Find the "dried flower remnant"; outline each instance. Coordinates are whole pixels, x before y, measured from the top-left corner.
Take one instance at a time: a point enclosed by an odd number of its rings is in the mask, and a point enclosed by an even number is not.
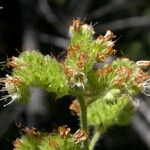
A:
[[[54,140],[51,140],[48,142],[49,146],[50,146],[57,149],[58,148],[60,147],[58,143]]]
[[[100,35],[98,36],[96,41],[100,44],[104,44],[105,40],[104,36],[102,35]]]
[[[41,134],[39,133],[41,132],[37,132],[36,128],[32,127],[28,128],[30,127],[26,127],[20,123],[16,123],[16,126],[20,129],[21,133],[20,131],[21,134],[26,134],[32,136],[36,136],[36,137]]]
[[[105,36],[104,35],[105,40],[109,41],[115,38],[116,36],[113,34],[114,33],[109,30],[107,30]]]
[[[23,143],[23,140],[18,138],[13,142],[13,144],[16,149],[20,148]]]
[[[59,126],[58,131],[59,133],[61,138],[64,139],[68,136],[71,130],[71,129],[64,126],[60,127]]]
[[[108,56],[113,55],[117,54],[116,53],[116,50],[114,49],[109,45],[109,47],[107,49],[106,53]],[[110,43],[108,44],[113,44],[111,43]]]
[[[6,66],[5,64],[4,66],[1,70],[5,69],[5,67],[10,68],[10,67],[14,68],[18,70],[20,70],[24,67],[18,62],[18,58],[13,56],[12,58],[7,58],[6,62]],[[4,63],[5,63],[5,62],[4,61]]]
[[[125,84],[124,83],[129,81],[132,77],[133,69],[126,66],[120,66],[117,70],[117,75],[114,79],[112,83],[113,83],[113,85],[121,87]]]
[[[88,137],[88,135],[84,130],[80,129],[78,130],[77,130],[73,136],[73,142],[76,144],[80,142],[85,141]]]
[[[138,62],[137,60],[136,65],[142,69],[148,69],[146,68],[150,67],[150,61],[142,60],[139,61]]]
[[[30,128],[26,127],[21,130],[26,134],[31,136],[35,136],[39,135],[39,132],[36,131],[36,128],[32,127]]]
[[[48,134],[44,132],[37,131],[35,128],[31,127],[32,128],[24,127],[20,122],[19,124],[15,124],[21,129],[20,131],[22,132],[20,132],[22,136],[19,140],[17,137],[16,141],[13,142],[14,148],[14,150],[30,149],[34,150],[37,149],[38,149],[38,145],[44,137],[45,140],[45,138]]]
[[[108,47],[106,51],[102,53],[98,52],[100,53],[97,53],[96,60],[98,62],[104,62],[106,59],[107,58],[112,55],[115,55],[116,51],[116,50],[111,47]]]
[[[107,57],[106,55],[101,53],[97,53],[96,60],[97,62],[101,62],[100,63],[105,61]]]
[[[113,85],[120,87],[123,85],[123,81],[122,77],[118,76],[114,78],[116,79],[113,80]]]
[[[64,67],[64,72],[66,76],[67,76],[70,80],[71,76],[73,76],[73,69],[71,67],[67,66],[68,67]]]
[[[72,59],[74,59],[76,55],[76,51],[77,53],[80,48],[80,46],[78,45],[72,45],[74,46],[69,46],[68,51],[68,56]]]
[[[112,72],[113,71],[113,67],[110,65],[106,67],[104,67],[99,69],[98,72],[99,76],[102,77],[106,76],[107,74]]]
[[[86,64],[88,59],[88,55],[85,53],[81,53],[79,56],[77,63],[77,66],[79,70],[83,70],[85,66],[85,64]]]
[[[148,75],[149,74],[142,71],[138,71],[138,73],[135,73],[133,77],[132,76],[132,81],[134,85],[140,88],[142,87],[143,82],[144,82],[150,78],[150,76]]]
[[[126,80],[130,79],[131,76],[133,71],[132,69],[125,66],[121,66],[118,68],[118,72],[119,76],[122,76],[124,80]]]
[[[75,31],[78,32],[80,31],[81,25],[84,23],[82,23],[80,18],[76,19],[73,20],[73,25],[72,26]]]
[[[100,52],[97,53],[96,57],[96,61],[99,62],[104,62],[106,59],[108,57],[115,54],[117,52],[115,51],[117,50],[113,49],[114,45],[115,42],[111,40],[116,37],[114,35],[111,31],[108,30],[105,35],[105,36],[100,35],[99,37],[98,35],[96,42],[102,46],[103,46],[103,48],[104,50]]]
[[[17,57],[15,57],[13,56],[12,58],[8,58],[7,61],[6,65],[9,69],[9,67],[18,68],[19,67],[17,61]]]
[[[75,47],[71,46],[69,46],[68,50],[68,54],[70,58],[74,58],[75,54],[75,49],[76,51]]]
[[[4,91],[8,92],[8,95],[3,96],[0,100],[5,100],[6,102],[7,98],[11,98],[11,101],[8,103],[4,105],[4,107],[10,104],[14,101],[21,98],[20,89],[19,91],[19,86],[21,82],[20,78],[16,77],[11,77],[13,76],[6,75],[6,78],[2,78],[0,81],[4,87],[0,90],[0,91],[4,92]]]
[[[142,85],[142,89],[141,92],[148,96],[150,96],[150,79],[146,80]]]
[[[92,34],[96,33],[95,32],[93,27],[94,26],[85,24],[80,27],[82,28],[84,32],[87,32]]]
[[[73,111],[73,113],[74,113],[78,116],[80,116],[80,106],[77,100],[74,100],[70,106],[69,109]]]
[[[109,30],[107,30],[105,35],[104,36],[102,35],[98,36],[96,41],[100,44],[104,45],[104,44],[108,45],[107,44],[109,45],[107,46],[112,45],[112,48],[114,46],[114,42],[112,41],[116,36]],[[110,44],[111,43],[113,44]]]
[[[135,74],[133,82],[136,86],[141,88],[142,89],[141,91],[147,95],[149,96],[150,95],[148,91],[149,91],[149,85],[148,87],[150,77],[148,73],[144,71],[150,67],[150,61],[144,60],[139,60],[141,61],[137,61],[136,64],[139,68],[138,72]]]
[[[75,87],[80,88],[84,90],[85,86],[86,81],[87,83],[87,78],[85,74],[82,72],[75,71],[73,75],[70,79],[69,83],[71,88]]]

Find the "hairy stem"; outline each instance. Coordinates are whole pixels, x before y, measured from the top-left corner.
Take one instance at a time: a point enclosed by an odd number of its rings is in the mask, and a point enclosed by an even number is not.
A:
[[[82,129],[88,133],[87,120],[87,108],[83,95],[79,95],[78,98],[81,110],[81,121],[80,121]],[[85,140],[84,143],[84,150],[89,150],[88,141],[89,140]]]
[[[93,136],[89,145],[89,150],[94,150],[94,146],[95,147],[98,140],[102,134],[103,133],[107,130],[107,127],[102,127],[98,125],[99,126],[95,126],[95,132]]]
[[[94,150],[94,148],[99,138],[101,133],[99,128],[96,127],[95,132],[90,143],[89,150]]]

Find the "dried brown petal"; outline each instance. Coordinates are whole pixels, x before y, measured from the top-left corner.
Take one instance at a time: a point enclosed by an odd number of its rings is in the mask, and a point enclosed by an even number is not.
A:
[[[98,62],[103,62],[107,59],[106,58],[112,55],[115,55],[116,51],[116,50],[109,46],[105,52],[101,53],[97,53],[96,60]]]
[[[102,44],[105,40],[104,36],[100,35],[101,36],[98,36],[96,41],[100,44]]]
[[[69,46],[68,50],[68,54],[70,58],[74,58],[75,56],[75,48],[73,46]]]
[[[62,139],[65,139],[69,134],[71,130],[70,128],[67,128],[64,126],[61,127],[60,128],[59,126],[58,131]]]
[[[73,59],[74,58],[76,53],[80,48],[80,46],[78,45],[71,45],[73,46],[69,46],[68,51],[68,53],[69,57]]]
[[[150,65],[150,61],[142,60],[141,61],[137,61],[136,64],[137,66],[143,69],[145,69],[149,67]]]
[[[102,68],[101,67],[98,71],[99,76],[103,77],[107,75],[109,73],[113,71],[113,68],[110,64],[109,66]]]
[[[118,69],[118,74],[119,76],[123,76],[125,81],[126,80],[127,80],[131,78],[133,70],[132,69],[125,66],[120,66]]]
[[[76,144],[80,142],[85,141],[88,137],[88,135],[84,130],[80,129],[78,130],[77,130],[73,136],[73,142]]]
[[[142,71],[139,71],[139,72],[135,74],[133,80],[133,84],[138,87],[141,87],[144,81],[145,81],[150,78],[150,76],[146,73]]]
[[[76,115],[79,116],[80,116],[80,106],[77,100],[74,100],[70,106],[69,109],[73,111],[73,113],[74,111]]]
[[[51,140],[48,142],[49,146],[50,146],[54,148],[59,148],[59,144],[55,141],[53,140]]]
[[[13,56],[12,58],[7,58],[6,63],[6,64],[2,69],[2,70],[6,68],[4,67],[10,68],[11,67],[16,69],[19,70],[23,69],[23,66],[20,64],[18,64],[17,59],[18,58]]]
[[[109,30],[107,30],[105,36],[104,37],[107,41],[111,40],[116,37],[113,33],[114,32],[112,32]]]
[[[37,133],[36,128],[31,127],[31,128],[26,127],[23,129],[21,130],[25,132],[24,133],[28,134],[29,135],[34,136],[38,135],[38,131]]]
[[[73,22],[73,27],[76,32],[79,32],[81,27],[82,23],[80,18],[76,19],[74,19]]]
[[[97,52],[96,61],[99,62],[104,62],[106,60],[107,56],[106,54],[98,53]]]
[[[116,50],[111,47],[110,45],[107,49],[106,53],[104,54],[108,57],[112,55],[115,55],[116,51]]]
[[[85,53],[81,53],[79,56],[77,63],[77,66],[79,70],[83,70],[87,61],[88,57],[89,56]]]
[[[73,74],[73,70],[69,67],[65,67],[64,70],[65,75],[70,78]]]
[[[113,85],[121,87],[123,84],[123,79],[119,76],[118,76],[114,79],[113,84]]]
[[[13,77],[9,75],[6,75],[6,78],[1,78],[0,81],[1,83],[5,83],[6,85],[6,83],[10,84],[14,84],[15,86],[19,86],[21,83],[22,82],[20,78],[16,77]]]
[[[21,148],[19,147],[23,144],[23,140],[18,138],[13,142],[13,144],[16,149],[19,148]]]

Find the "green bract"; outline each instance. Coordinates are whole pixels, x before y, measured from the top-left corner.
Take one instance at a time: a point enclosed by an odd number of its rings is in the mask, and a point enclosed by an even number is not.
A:
[[[102,100],[103,99],[98,99],[98,100],[89,105],[88,110],[88,114],[87,112],[88,118],[88,123],[91,125],[98,125],[102,126],[106,128],[108,127],[116,124],[121,125],[127,124],[130,120],[132,112],[133,112],[134,108],[131,97],[130,97],[126,95],[122,95],[120,98],[114,99],[114,102],[112,103],[107,102]]]
[[[51,136],[44,137],[40,144],[38,146],[39,150],[78,150],[76,149],[80,148],[80,144],[74,144],[71,138],[62,139],[61,137],[56,135],[56,136],[49,137]]]
[[[45,89],[49,92],[55,92],[58,96],[62,96],[67,94],[69,89],[67,79],[65,75],[64,76],[63,68],[56,60],[48,55],[44,56],[40,53],[38,51],[34,51],[28,52],[30,51],[25,51],[17,58],[17,62],[20,66],[20,69],[17,69],[17,68],[13,70],[13,76],[16,76],[21,79],[20,91],[22,96],[22,98],[21,98],[23,102],[26,102],[29,95],[29,87],[40,87]]]
[[[18,141],[17,140],[15,146],[16,146],[14,150],[76,150],[80,148],[80,144],[74,144],[71,138],[62,139],[60,136],[56,135],[55,136],[53,135],[49,135],[41,137],[37,137],[37,138],[33,136],[29,135],[25,135],[27,136],[23,136],[20,140],[19,138]]]
[[[24,137],[23,135],[21,139],[17,139],[15,145],[17,146],[13,149],[16,150],[37,150],[37,143],[36,138],[34,138],[28,135],[25,135]]]

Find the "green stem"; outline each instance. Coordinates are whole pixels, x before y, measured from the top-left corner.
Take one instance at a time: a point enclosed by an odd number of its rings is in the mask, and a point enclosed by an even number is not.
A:
[[[100,134],[100,129],[96,127],[95,132],[90,143],[90,145],[89,150],[94,150],[94,148],[99,138],[101,133]]]
[[[90,143],[89,150],[94,150],[94,148],[96,144],[102,133],[104,133],[107,129],[107,127],[103,127],[98,125],[99,126],[95,126],[95,132],[92,138]]]
[[[87,120],[87,108],[83,95],[79,95],[78,98],[80,106],[81,111],[80,109],[81,113],[81,123],[80,121],[82,129],[88,133]],[[84,143],[84,150],[89,150],[88,141],[89,140],[85,140]]]

